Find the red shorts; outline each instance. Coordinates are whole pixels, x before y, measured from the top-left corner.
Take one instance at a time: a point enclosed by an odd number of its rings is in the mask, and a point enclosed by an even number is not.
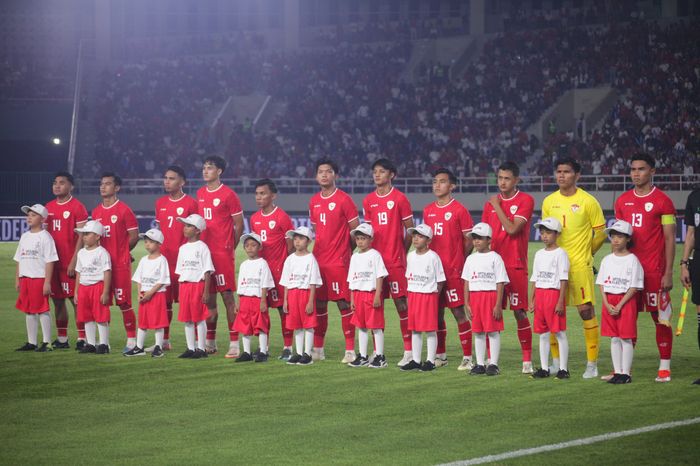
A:
[[[438,328],[438,304],[439,298],[437,292],[433,293],[421,293],[408,291],[408,330],[416,332],[435,332]]]
[[[132,292],[131,269],[130,267],[116,267],[112,269],[112,274],[111,289],[114,302],[117,306],[125,305],[132,306]]]
[[[166,292],[156,292],[148,302],[140,302],[138,310],[138,329],[161,329],[169,326],[166,308]]]
[[[179,303],[178,320],[181,322],[198,322],[206,320],[209,316],[209,312],[207,306],[202,302],[202,298],[204,291],[204,281],[198,282],[181,282],[179,289]]]
[[[662,274],[647,274],[645,271],[644,278],[644,288],[642,292],[638,292],[635,297],[638,302],[638,308],[640,312],[642,311],[653,312],[658,311],[659,297],[659,292],[661,289],[661,282]]]
[[[100,299],[104,291],[104,282],[99,282],[92,285],[80,285],[78,289],[77,315],[76,320],[79,322],[90,322],[109,323],[111,319],[109,305],[105,305],[101,304]]]
[[[383,294],[384,298],[391,297],[393,300],[401,297],[405,297],[407,293],[406,267],[400,267],[395,267],[387,268],[388,276],[384,278],[383,285]]]
[[[288,330],[311,329],[317,327],[316,308],[315,301],[313,304],[314,308],[312,314],[307,314],[305,310],[310,298],[310,291],[307,289],[288,289],[287,294],[288,313],[285,322]]]
[[[261,312],[260,308],[261,302],[261,298],[248,296],[240,296],[239,305],[239,310],[234,323],[234,330],[244,335],[258,335],[261,333],[269,334],[270,326],[270,319],[269,312]]]
[[[441,293],[439,301],[439,308],[447,307],[451,309],[459,307],[464,305],[464,282],[459,275],[451,275],[446,277],[446,281]]]
[[[555,333],[566,330],[566,313],[560,315],[554,312],[560,296],[560,290],[555,289],[535,288],[535,298],[534,319],[533,328],[534,332],[540,334],[548,332]]]
[[[504,319],[496,320],[493,316],[493,310],[496,304],[497,291],[475,291],[470,293],[470,305],[472,313],[472,333],[482,333],[499,332],[504,330]]]
[[[528,270],[521,268],[518,269],[507,269],[506,271],[510,282],[505,285],[503,300],[503,308],[507,309],[509,306],[512,311],[519,310],[528,310]]]
[[[352,324],[361,329],[384,329],[385,324],[384,315],[384,310],[383,299],[380,308],[373,307],[375,292],[353,290],[351,291],[355,308],[351,321]]]
[[[601,335],[609,337],[618,337],[624,339],[633,339],[637,338],[638,301],[633,298],[628,301],[623,307],[618,315],[614,316],[610,315],[604,304],[602,310]],[[606,298],[609,304],[614,305],[620,302],[625,294],[612,294],[606,293]]]
[[[235,271],[235,265],[231,251],[214,252],[212,249],[211,254],[212,260],[215,270],[210,281],[210,292],[215,293],[213,292],[236,291]]]
[[[75,279],[68,276],[67,269],[63,269],[55,268],[52,276],[51,287],[51,292],[52,298],[59,299],[65,299],[74,297],[75,283]]]
[[[320,301],[335,301],[344,300],[349,301],[350,297],[349,286],[347,281],[348,273],[348,267],[338,266],[319,267],[323,284],[316,289],[316,299]]]
[[[43,287],[45,280],[44,278],[36,278],[20,277],[19,282],[20,288],[16,304],[16,308],[21,311],[28,314],[38,314],[50,311],[48,296],[43,296]]]

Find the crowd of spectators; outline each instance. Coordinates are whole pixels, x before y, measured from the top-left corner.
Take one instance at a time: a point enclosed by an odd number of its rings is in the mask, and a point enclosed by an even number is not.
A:
[[[31,62],[19,62],[7,60],[0,62],[0,100],[17,99],[64,99],[73,97],[75,78],[75,61],[68,60],[64,62],[52,64]]]

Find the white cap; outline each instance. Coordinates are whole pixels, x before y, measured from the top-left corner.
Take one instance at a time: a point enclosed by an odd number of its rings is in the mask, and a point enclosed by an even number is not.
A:
[[[43,218],[47,218],[48,216],[48,211],[43,205],[39,204],[35,204],[31,206],[22,206],[21,209],[23,213],[28,214],[29,210],[39,215]]]
[[[296,235],[300,235],[306,237],[310,240],[312,240],[313,236],[310,229],[308,227],[304,226],[300,226],[296,228],[297,229],[287,231],[285,235],[286,238],[290,238],[291,239]]]
[[[150,229],[145,233],[139,234],[139,237],[143,239],[143,238],[147,238],[158,243],[163,244],[164,240],[164,236],[162,232],[158,229]]]
[[[206,230],[206,223],[203,217],[197,214],[192,214],[185,218],[179,217],[178,216],[177,220],[184,224],[193,226],[197,228],[200,232]]]
[[[363,223],[361,224],[360,224],[354,229],[350,231],[351,236],[357,234],[355,233],[360,233],[370,237],[373,237],[373,229],[370,223]]]
[[[102,237],[104,233],[104,228],[102,224],[98,221],[94,220],[89,220],[91,221],[86,222],[84,226],[80,228],[75,228],[74,231],[78,233],[94,233]]]
[[[625,234],[631,237],[633,233],[633,228],[631,224],[623,220],[616,219],[614,223],[609,227],[604,230],[607,234],[613,231]]]
[[[492,238],[492,228],[487,223],[481,222],[473,226],[472,230],[467,234],[471,237],[476,236]]]
[[[433,232],[431,227],[425,224],[419,224],[418,226],[410,228],[407,229],[407,234],[412,234],[416,233],[426,237],[430,239],[432,239],[433,235]]]
[[[561,223],[555,218],[551,217],[546,217],[548,218],[541,219],[534,224],[534,228],[544,227],[549,230],[554,231],[561,233],[562,229]]]
[[[254,240],[262,246],[263,243],[261,238],[258,234],[254,232],[250,232],[241,236],[240,241],[243,245],[247,239],[252,239]]]

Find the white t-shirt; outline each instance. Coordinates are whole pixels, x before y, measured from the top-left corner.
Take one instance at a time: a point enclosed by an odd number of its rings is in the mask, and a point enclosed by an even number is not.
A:
[[[206,272],[214,272],[214,268],[210,251],[206,244],[203,241],[199,240],[194,242],[187,242],[180,247],[178,255],[175,273],[179,275],[179,282],[199,282],[203,280]]]
[[[241,263],[238,274],[238,282],[237,291],[239,296],[260,297],[262,296],[261,288],[272,289],[275,285],[268,263],[264,258],[253,259],[248,259]]]
[[[603,285],[604,293],[617,294],[625,294],[629,288],[644,289],[644,271],[636,255],[631,253],[624,256],[617,256],[613,254],[609,254],[603,258],[596,280],[596,285]]]
[[[322,281],[318,264],[313,254],[308,254],[301,256],[294,253],[286,258],[279,284],[289,289],[309,289],[311,285],[322,286]]]
[[[90,286],[103,281],[105,271],[111,270],[111,260],[109,254],[106,249],[101,246],[98,246],[91,250],[84,248],[79,250],[77,255],[76,272],[80,274],[80,285]]]
[[[151,259],[146,256],[142,257],[131,280],[141,284],[141,291],[145,292],[149,291],[158,284],[164,285],[157,292],[165,292],[167,287],[171,283],[167,259],[162,254],[159,258]]]
[[[490,251],[485,253],[475,253],[468,256],[465,262],[461,277],[463,279],[469,283],[469,291],[497,291],[497,283],[509,283],[509,278],[506,271],[504,263],[500,255],[494,251]]]
[[[358,252],[352,255],[351,257],[347,280],[348,281],[350,290],[367,291],[375,291],[377,279],[388,275],[384,262],[379,252],[373,249],[370,249],[363,253]]]
[[[33,234],[30,230],[22,234],[15,254],[14,259],[19,265],[19,276],[30,278],[45,278],[45,267],[47,263],[59,261],[54,241],[50,234],[47,231],[43,230]]]
[[[433,250],[428,250],[423,254],[419,254],[414,250],[407,255],[407,267],[406,271],[407,285],[407,290],[411,292],[424,293],[432,293],[437,292],[438,287],[438,283],[446,281],[446,279],[442,263],[438,255]]]
[[[563,248],[559,247],[550,251],[543,249],[537,251],[534,258],[532,274],[530,280],[535,283],[535,288],[546,289],[560,289],[562,280],[568,280],[568,276],[570,267],[568,256]]]

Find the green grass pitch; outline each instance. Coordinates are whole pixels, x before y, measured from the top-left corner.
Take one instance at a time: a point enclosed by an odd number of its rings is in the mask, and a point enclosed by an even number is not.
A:
[[[236,364],[220,355],[204,360],[180,360],[175,357],[184,347],[184,332],[179,322],[173,324],[172,339],[175,349],[163,359],[142,358],[128,359],[118,354],[125,338],[120,314],[114,308],[111,338],[115,353],[105,356],[79,355],[73,350],[25,354],[12,351],[26,340],[24,316],[14,308],[14,243],[0,245],[0,309],[4,315],[0,329],[0,436],[3,440],[0,464],[56,463],[159,464],[245,463],[250,464],[433,464],[494,454],[698,416],[700,412],[700,387],[690,385],[700,374],[700,353],[697,346],[694,306],[688,306],[685,333],[674,340],[673,381],[667,385],[654,383],[658,361],[652,320],[641,314],[632,385],[616,387],[597,380],[582,380],[585,356],[580,318],[569,308],[570,381],[532,380],[521,374],[520,353],[513,317],[506,312],[499,377],[471,377],[455,370],[461,353],[453,318],[448,316],[448,366],[432,373],[401,373],[395,364],[403,352],[394,305],[387,301],[386,352],[391,365],[387,370],[351,369],[339,363],[343,348],[338,312],[331,304],[326,360],[309,367],[286,366],[273,358],[266,364]],[[696,463],[700,425],[696,425],[511,460],[517,464],[568,463]],[[272,311],[271,354],[276,357],[281,347],[278,315]],[[601,338],[600,368],[602,373],[610,369],[609,339]],[[672,295],[677,319],[681,291],[676,277]],[[219,322],[218,347],[227,348],[225,323]],[[69,330],[72,344],[76,338],[72,314]],[[538,366],[537,340],[534,336],[533,359]],[[138,258],[144,253],[141,243],[134,249]],[[531,255],[541,246],[532,243]]]

